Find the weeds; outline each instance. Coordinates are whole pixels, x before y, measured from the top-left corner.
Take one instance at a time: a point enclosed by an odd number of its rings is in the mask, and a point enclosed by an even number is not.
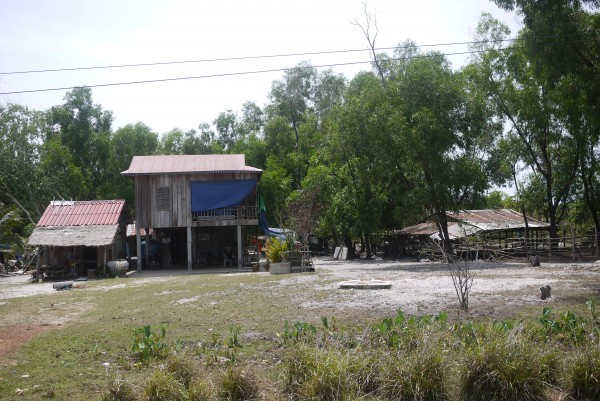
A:
[[[154,373],[148,380],[144,389],[144,399],[148,401],[184,401],[186,396],[186,389],[180,382],[176,380],[175,376],[169,372],[165,371],[161,369],[157,369]]]
[[[567,387],[570,393],[578,399],[585,399],[596,400],[600,399],[600,350],[596,345],[589,348],[579,351],[574,359],[568,367],[567,372]]]
[[[134,330],[131,350],[134,356],[139,362],[146,363],[152,358],[163,358],[167,356],[169,352],[169,348],[165,340],[166,330],[164,327],[160,327],[159,332],[153,332],[150,325],[145,326]]]
[[[221,398],[230,401],[243,401],[256,399],[258,395],[258,388],[255,380],[251,375],[239,368],[233,367],[229,367],[225,372],[222,379],[220,393],[221,391]]]

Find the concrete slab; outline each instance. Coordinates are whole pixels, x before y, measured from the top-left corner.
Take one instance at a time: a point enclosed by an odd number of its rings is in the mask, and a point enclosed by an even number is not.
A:
[[[339,288],[342,289],[390,289],[392,285],[391,281],[381,280],[376,280],[372,279],[370,280],[353,280],[343,281],[339,283]]]

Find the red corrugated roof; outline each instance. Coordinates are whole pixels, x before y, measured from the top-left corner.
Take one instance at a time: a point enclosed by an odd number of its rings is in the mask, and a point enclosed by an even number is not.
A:
[[[55,201],[51,202],[38,222],[38,227],[61,226],[105,225],[117,225],[125,202],[124,200],[96,200],[94,201]]]
[[[203,173],[226,172],[252,172],[259,173],[263,170],[245,165],[245,154],[232,154],[220,155],[212,154],[210,155],[169,155],[147,156],[134,156],[128,169],[120,174],[128,176],[135,175],[166,174],[182,174]]]

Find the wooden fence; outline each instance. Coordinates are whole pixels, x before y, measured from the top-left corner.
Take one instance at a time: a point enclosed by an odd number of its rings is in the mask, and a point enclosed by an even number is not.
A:
[[[522,260],[535,255],[545,259],[562,260],[567,261],[594,260],[600,257],[600,250],[598,241],[599,235],[595,230],[590,234],[577,234],[575,229],[561,231],[560,237],[551,239],[547,235],[530,238],[517,237],[500,239],[488,237],[471,238],[453,243],[453,250],[461,259],[494,261],[501,260]],[[418,257],[437,260],[442,258],[439,246],[431,242],[422,244],[418,252]]]

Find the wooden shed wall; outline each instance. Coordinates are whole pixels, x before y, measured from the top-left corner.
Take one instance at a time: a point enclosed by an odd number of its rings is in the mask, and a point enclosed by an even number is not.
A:
[[[192,225],[191,200],[191,181],[213,181],[257,178],[257,174],[248,172],[233,173],[189,174],[167,174],[140,176],[135,177],[136,204],[138,227],[145,228],[188,227]],[[170,210],[157,210],[156,199],[156,189],[161,187],[168,187]]]

